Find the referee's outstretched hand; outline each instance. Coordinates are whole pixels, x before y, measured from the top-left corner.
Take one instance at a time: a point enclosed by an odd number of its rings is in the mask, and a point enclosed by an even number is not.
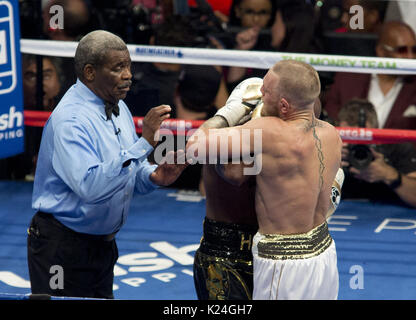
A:
[[[156,170],[151,174],[150,178],[152,182],[160,186],[167,186],[171,184],[176,181],[176,180],[187,166],[189,165],[185,158],[185,154],[184,150],[178,150],[177,152],[171,151],[167,153],[165,158],[160,162]]]

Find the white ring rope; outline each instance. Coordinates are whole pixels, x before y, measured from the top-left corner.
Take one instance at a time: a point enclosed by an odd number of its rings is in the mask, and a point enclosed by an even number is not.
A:
[[[303,61],[310,64],[318,71],[343,72],[370,73],[397,74],[416,74],[416,59],[399,59],[337,55],[292,53],[261,51],[253,51],[195,48],[136,45],[128,44],[128,48],[133,62],[155,62],[185,64],[210,65],[233,66],[262,69],[268,69],[280,60],[293,59]],[[62,57],[74,57],[76,48],[78,42],[43,40],[21,39],[21,52],[31,54]]]

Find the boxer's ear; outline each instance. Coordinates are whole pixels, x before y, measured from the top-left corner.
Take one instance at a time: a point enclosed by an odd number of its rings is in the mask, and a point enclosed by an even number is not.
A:
[[[281,113],[285,114],[289,111],[290,107],[290,104],[288,102],[285,98],[281,98],[279,102],[279,108]]]
[[[92,64],[86,64],[84,67],[83,72],[84,78],[88,81],[90,82],[94,81],[95,77],[95,70]]]

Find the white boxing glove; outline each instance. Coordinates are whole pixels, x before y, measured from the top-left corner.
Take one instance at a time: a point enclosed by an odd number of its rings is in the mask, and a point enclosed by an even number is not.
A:
[[[216,114],[217,116],[221,116],[226,119],[227,122],[230,127],[237,125],[242,118],[250,113],[252,110],[258,104],[262,97],[260,89],[264,81],[260,78],[250,78],[241,82],[232,92],[227,100],[225,106],[218,110]]]
[[[340,202],[341,198],[341,191],[342,187],[345,177],[344,172],[342,168],[339,168],[334,181],[332,185],[332,189],[330,198],[331,202],[330,207],[326,215],[326,218],[328,218],[334,213],[338,206]]]

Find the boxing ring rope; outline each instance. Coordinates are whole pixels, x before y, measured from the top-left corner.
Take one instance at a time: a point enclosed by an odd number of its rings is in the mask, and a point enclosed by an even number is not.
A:
[[[262,51],[254,51],[219,49],[193,48],[139,45],[128,44],[127,46],[131,56],[131,60],[135,62],[154,62],[184,64],[235,66],[240,67],[264,69],[268,69],[280,60],[294,59],[311,64],[317,71],[342,72],[373,73],[396,74],[416,74],[416,59],[399,59],[337,55],[315,54],[308,54]],[[31,54],[62,57],[74,57],[77,44],[77,42],[65,41],[21,39],[21,52]]]
[[[188,64],[234,66],[264,69],[268,69],[278,61],[288,59],[294,59],[311,64],[317,71],[369,73],[400,74],[416,74],[416,59],[398,59],[337,55],[288,53],[284,52],[249,51],[241,50],[213,49],[195,48],[139,45],[127,44],[131,56],[131,60],[135,62],[154,62]],[[416,130],[376,129],[354,128],[337,128],[343,141],[362,144],[410,142],[416,142]],[[65,41],[21,39],[21,52],[38,55],[65,57],[74,57],[78,42]],[[176,119],[170,119],[163,122],[161,128],[170,130],[174,134],[182,134],[199,127],[204,121],[196,121]],[[24,110],[25,120],[25,125],[32,126],[43,126],[49,116],[48,112]],[[134,120],[137,133],[141,134],[143,118],[135,117]]]
[[[336,127],[341,137],[344,142],[359,144],[381,144],[407,142],[416,142],[416,130],[383,129],[358,128],[356,127]],[[168,119],[164,121],[161,126],[161,133],[184,134],[188,133],[191,129],[196,129],[205,121],[199,120]],[[34,111],[24,110],[24,124],[28,126],[42,127],[49,117],[51,113],[46,111]],[[143,117],[133,117],[137,133],[140,134],[142,130]]]

